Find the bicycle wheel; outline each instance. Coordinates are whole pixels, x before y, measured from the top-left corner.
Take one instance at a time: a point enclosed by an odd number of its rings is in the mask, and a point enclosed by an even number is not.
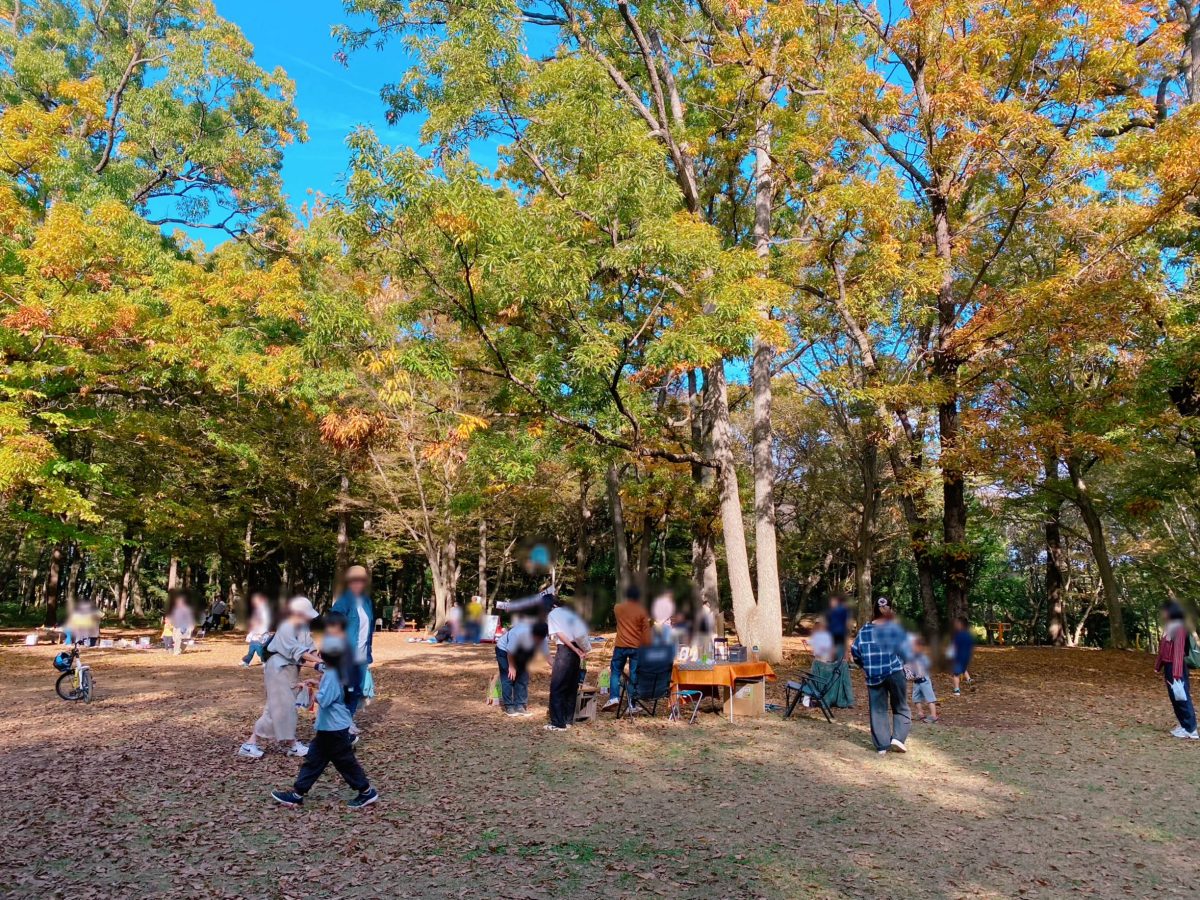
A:
[[[60,675],[56,683],[56,691],[61,698],[68,701],[74,701],[80,699],[80,691],[74,687],[74,672],[69,671]]]
[[[84,669],[81,673],[81,684],[80,691],[82,700],[87,703],[90,703],[92,699],[93,681],[90,673],[90,669]]]

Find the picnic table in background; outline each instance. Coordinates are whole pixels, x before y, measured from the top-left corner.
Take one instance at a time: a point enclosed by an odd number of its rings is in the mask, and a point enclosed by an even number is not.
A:
[[[675,664],[672,673],[672,692],[682,689],[693,689],[716,688],[727,688],[730,700],[730,721],[733,721],[733,695],[738,681],[776,681],[776,674],[768,663],[760,661],[747,661],[745,662],[716,662],[709,668],[690,668]]]

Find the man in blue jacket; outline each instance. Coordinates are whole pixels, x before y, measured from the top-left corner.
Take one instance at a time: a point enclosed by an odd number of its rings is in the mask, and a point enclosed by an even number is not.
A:
[[[334,604],[332,610],[347,618],[346,639],[352,662],[348,669],[346,681],[346,705],[351,715],[355,714],[362,699],[367,668],[373,660],[372,649],[374,630],[373,606],[367,594],[369,583],[369,575],[363,566],[356,565],[349,568],[344,576],[345,588]]]

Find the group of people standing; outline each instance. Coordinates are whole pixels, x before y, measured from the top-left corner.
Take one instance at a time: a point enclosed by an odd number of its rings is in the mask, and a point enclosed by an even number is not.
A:
[[[369,666],[373,660],[374,612],[368,593],[369,576],[365,568],[356,565],[345,572],[345,587],[328,614],[318,621],[324,636],[318,651],[312,629],[319,615],[309,598],[298,595],[287,602],[284,618],[273,631],[269,600],[263,594],[253,597],[247,651],[241,665],[250,666],[257,655],[263,662],[265,701],[263,711],[237,755],[256,760],[264,755],[262,744],[279,746],[287,755],[304,759],[292,789],[273,791],[274,800],[285,806],[297,806],[330,763],[357,793],[348,803],[353,808],[374,804],[378,797],[358,762],[354,750],[360,735],[353,718],[370,686]],[[310,689],[317,711],[314,739],[307,744],[297,739],[298,713],[297,698],[303,688]],[[306,666],[321,675],[319,681],[301,679]]]

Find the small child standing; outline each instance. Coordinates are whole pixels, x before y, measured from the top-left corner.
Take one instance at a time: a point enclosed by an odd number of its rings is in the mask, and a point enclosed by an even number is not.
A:
[[[350,730],[352,719],[346,703],[343,671],[348,661],[346,657],[346,618],[338,613],[330,613],[325,620],[325,632],[321,653],[325,669],[316,694],[318,708],[315,739],[311,742],[292,791],[274,790],[271,796],[283,806],[302,807],[306,794],[331,762],[348,785],[359,793],[346,804],[352,808],[361,808],[376,802],[379,793],[371,786],[355,755]]]
[[[927,649],[922,638],[914,635],[912,642],[914,656],[906,666],[906,671],[912,684],[912,699],[915,717],[929,724],[936,724],[939,720],[937,708],[937,700],[933,686]],[[922,716],[922,708],[927,705],[928,713]]]

